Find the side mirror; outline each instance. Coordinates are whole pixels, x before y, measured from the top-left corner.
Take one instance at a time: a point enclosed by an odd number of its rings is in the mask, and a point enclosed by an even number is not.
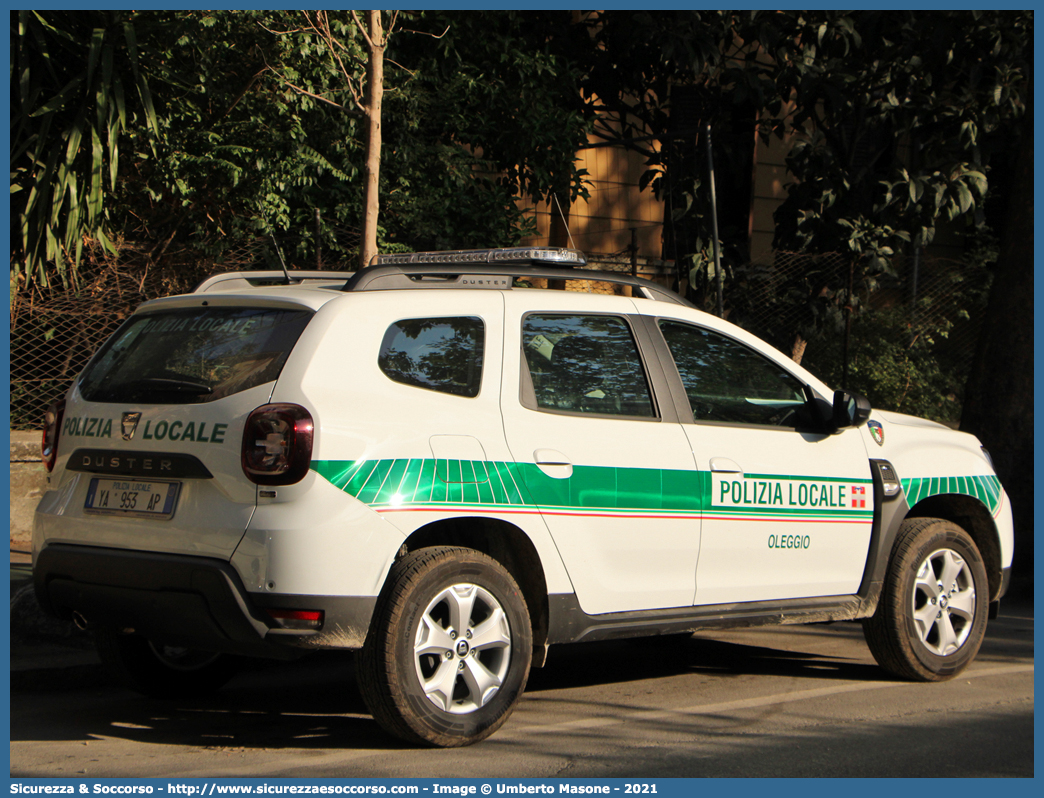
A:
[[[865,397],[859,394],[839,390],[834,392],[832,419],[837,429],[860,426],[869,419],[871,412],[871,405]]]
[[[796,430],[818,434],[834,434],[837,430],[833,420],[833,413],[831,405],[825,400],[818,397],[809,385],[803,385],[805,404],[796,411],[795,426]]]

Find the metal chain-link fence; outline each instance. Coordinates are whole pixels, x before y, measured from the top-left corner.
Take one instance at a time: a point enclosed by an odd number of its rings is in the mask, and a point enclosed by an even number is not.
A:
[[[762,338],[828,383],[866,394],[875,406],[921,415],[952,424],[960,419],[963,390],[979,335],[992,275],[982,256],[958,260],[920,253],[915,257],[896,256],[885,269],[875,269],[845,253],[808,254],[777,251],[761,259],[739,265],[725,265],[722,270],[724,317]],[[675,263],[620,254],[587,254],[593,267],[611,271],[628,271],[657,280],[681,292],[706,312],[717,313],[717,276],[713,264],[679,270]]]
[[[886,271],[871,271],[845,253],[811,254],[777,252],[766,258],[724,271],[725,317],[769,342],[828,383],[867,394],[874,405],[953,423],[959,420],[962,396],[984,315],[992,274],[986,264],[933,256],[895,257]],[[712,291],[691,291],[696,303],[713,312]]]
[[[840,384],[846,360],[850,365],[847,387],[866,393],[880,406],[951,420],[959,416],[960,394],[975,347],[991,274],[985,266],[938,259],[896,260],[893,274],[848,273],[852,265],[846,256],[775,253],[771,258],[724,270],[726,317],[768,341],[831,384]],[[39,429],[46,406],[63,394],[96,349],[138,305],[147,299],[189,291],[204,278],[218,272],[280,267],[270,239],[250,240],[222,254],[220,260],[186,249],[165,251],[159,259],[145,248],[123,243],[117,257],[86,259],[74,285],[46,289],[34,288],[13,293],[11,309],[11,428]],[[635,273],[677,288],[679,275],[673,262],[588,253],[590,268]],[[278,241],[290,269],[351,270],[354,264],[316,254],[306,239],[285,238]],[[698,305],[713,312],[713,294],[696,280],[696,288],[681,286]],[[344,252],[357,245],[357,231],[343,230],[337,233]],[[575,290],[599,291],[599,284],[584,280]],[[844,346],[848,307],[852,310],[850,341]],[[918,399],[929,387],[935,392],[930,398]],[[851,276],[853,289],[850,303],[847,292]]]

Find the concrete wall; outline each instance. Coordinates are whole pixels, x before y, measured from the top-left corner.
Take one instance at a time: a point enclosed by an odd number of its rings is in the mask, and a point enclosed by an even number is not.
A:
[[[10,452],[10,530],[12,550],[29,552],[33,513],[46,487],[46,471],[41,461],[40,449],[41,435],[40,431],[11,431]]]

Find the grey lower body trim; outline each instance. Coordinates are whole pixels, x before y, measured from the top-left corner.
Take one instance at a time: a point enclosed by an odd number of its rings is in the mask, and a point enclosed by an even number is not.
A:
[[[1011,566],[1002,569],[1002,576],[1001,585],[996,598],[998,601],[1005,596],[1010,586],[1011,578]]]
[[[1011,567],[1002,568],[1000,587],[996,596],[989,604],[988,617],[991,621],[999,616],[999,612],[1001,600],[1005,595],[1009,589],[1011,578]]]
[[[58,617],[81,616],[87,623],[132,630],[157,642],[234,654],[290,660],[301,655],[304,648],[361,648],[377,598],[248,593],[235,570],[225,560],[54,543],[39,553],[34,568],[34,588],[42,609]],[[321,610],[324,614],[323,628],[316,630],[282,630],[264,610],[268,608]]]
[[[909,513],[910,509],[905,496],[901,491],[890,497],[886,497],[878,463],[884,463],[891,469],[891,464],[886,461],[870,460],[873,481],[875,502],[874,524],[862,583],[858,592],[859,596],[867,596],[872,593],[875,601],[887,572],[893,546],[903,521]]]
[[[548,643],[553,644],[648,636],[698,631],[702,629],[796,624],[859,619],[872,614],[877,598],[876,592],[871,599],[850,595],[687,607],[671,609],[589,615],[582,610],[574,594],[557,594],[549,596],[549,626]]]

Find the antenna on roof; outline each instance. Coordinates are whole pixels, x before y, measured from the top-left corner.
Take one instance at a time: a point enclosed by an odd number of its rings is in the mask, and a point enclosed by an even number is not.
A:
[[[286,280],[286,284],[289,285],[293,284],[294,282],[290,276],[289,272],[276,239],[274,233],[271,233],[270,236],[273,242],[273,244],[283,270]]]
[[[569,227],[567,218],[565,217],[564,212],[556,194],[551,195],[554,197],[555,203],[558,208],[561,217],[566,230],[569,241],[569,245],[572,250],[576,248],[573,241]]]

